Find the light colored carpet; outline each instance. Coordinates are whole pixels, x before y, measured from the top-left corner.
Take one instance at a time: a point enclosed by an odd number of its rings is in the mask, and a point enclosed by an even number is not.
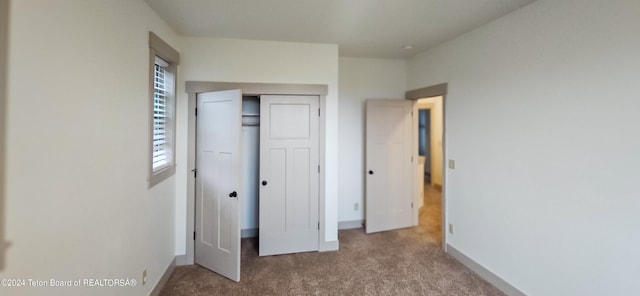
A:
[[[439,214],[439,192],[431,188],[425,188],[425,204],[420,214],[420,226],[411,228],[367,235],[363,229],[343,230],[339,232],[340,250],[335,252],[315,252],[263,257],[257,257],[256,239],[243,239],[242,247],[241,283],[236,283],[197,265],[177,267],[160,295],[173,295],[444,295],[504,295],[499,290],[477,276],[468,269],[444,253],[440,247],[440,217],[431,217]]]

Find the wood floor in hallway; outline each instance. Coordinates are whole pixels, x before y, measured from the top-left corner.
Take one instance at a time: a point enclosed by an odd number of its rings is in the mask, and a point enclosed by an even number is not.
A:
[[[428,235],[440,245],[442,244],[442,206],[441,191],[428,184],[425,184],[424,191],[424,204],[422,208],[420,208],[419,215],[419,222],[426,230]]]

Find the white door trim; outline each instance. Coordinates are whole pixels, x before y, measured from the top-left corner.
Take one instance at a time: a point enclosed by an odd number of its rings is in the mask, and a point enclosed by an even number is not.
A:
[[[326,204],[325,192],[326,184],[326,160],[325,156],[326,138],[325,134],[326,118],[326,97],[328,93],[328,86],[316,84],[288,84],[254,83],[216,82],[186,81],[185,88],[188,95],[188,105],[187,164],[185,169],[187,169],[187,224],[185,257],[184,264],[189,265],[194,264],[194,244],[193,235],[195,227],[195,180],[194,175],[191,171],[196,167],[195,159],[196,149],[196,118],[195,114],[197,104],[196,99],[198,93],[236,89],[241,89],[244,95],[315,95],[320,97],[320,107],[321,111],[320,122],[319,149],[319,156],[321,167],[319,182],[319,218],[320,222],[319,241],[319,251],[333,250],[337,248],[337,241],[325,241],[327,224],[325,220]]]

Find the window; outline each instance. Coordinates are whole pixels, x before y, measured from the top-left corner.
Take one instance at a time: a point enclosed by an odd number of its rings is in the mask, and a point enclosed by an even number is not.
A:
[[[170,85],[173,80],[171,73],[167,69],[169,65],[167,62],[156,56],[154,67],[154,93],[153,116],[153,146],[152,167],[154,172],[164,169],[171,164],[172,156],[169,138],[170,133],[169,126],[171,123],[171,116],[169,108],[172,93],[170,89]]]
[[[179,56],[177,52],[153,33],[150,32],[149,36],[150,56],[150,76],[151,110],[150,119],[151,133],[150,141],[151,143],[150,152],[149,187],[154,186],[175,173],[175,97],[176,73]]]

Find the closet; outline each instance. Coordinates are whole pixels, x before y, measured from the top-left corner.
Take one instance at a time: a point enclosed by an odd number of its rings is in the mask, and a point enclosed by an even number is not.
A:
[[[188,82],[189,104],[194,116],[189,121],[191,155],[190,166],[194,167],[193,201],[188,204],[188,214],[193,213],[193,220],[187,224],[188,231],[193,230],[193,240],[187,240],[187,257],[192,246],[193,262],[236,281],[240,281],[241,237],[258,237],[258,254],[264,256],[320,250],[322,201],[321,196],[321,116],[320,103],[327,90],[326,85],[295,85]],[[294,93],[285,96],[280,93]]]

